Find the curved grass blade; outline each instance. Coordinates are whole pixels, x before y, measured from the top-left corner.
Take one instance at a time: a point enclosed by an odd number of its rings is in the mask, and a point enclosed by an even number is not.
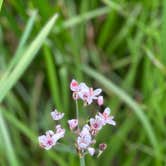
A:
[[[8,129],[5,122],[2,114],[0,110],[0,131],[1,139],[0,137],[1,143],[2,141],[4,146],[3,148],[5,149],[6,157],[8,160],[11,166],[17,166],[19,165],[15,154],[14,149],[12,145],[8,130]]]
[[[58,33],[65,29],[72,27],[81,23],[89,20],[102,15],[109,13],[111,9],[110,7],[101,7],[103,8],[99,8],[89,12],[84,13],[80,15],[73,17],[70,19],[65,21],[59,26],[55,27],[54,31],[52,32],[57,33]]]
[[[28,21],[24,31],[22,35],[17,49],[13,57],[13,58],[9,64],[7,69],[3,75],[3,76],[0,81],[0,84],[6,79],[12,70],[13,68],[17,63],[23,55],[24,54],[22,54],[28,38],[29,37],[33,27],[35,20],[35,19],[37,15],[37,11],[33,11],[31,16]]]
[[[58,16],[56,13],[47,23],[42,29],[35,39],[34,40],[24,52],[22,57],[13,70],[8,77],[4,81],[0,83],[0,101],[1,103],[7,93],[14,85],[19,79],[24,72],[26,70],[41,47],[49,33],[53,26]]]

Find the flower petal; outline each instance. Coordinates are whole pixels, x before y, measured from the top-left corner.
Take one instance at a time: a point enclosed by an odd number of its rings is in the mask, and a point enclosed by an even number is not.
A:
[[[93,95],[96,96],[98,96],[102,91],[102,89],[97,89],[93,91]]]
[[[89,153],[92,157],[95,153],[95,149],[91,147],[89,147],[88,150]]]

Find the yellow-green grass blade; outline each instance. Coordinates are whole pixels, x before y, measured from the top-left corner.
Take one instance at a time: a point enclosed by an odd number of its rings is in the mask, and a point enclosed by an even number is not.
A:
[[[2,6],[3,0],[0,0],[0,11]]]

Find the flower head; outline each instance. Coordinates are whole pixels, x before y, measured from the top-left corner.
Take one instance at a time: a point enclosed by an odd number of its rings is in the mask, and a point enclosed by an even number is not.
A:
[[[64,137],[65,131],[65,129],[62,129],[60,125],[57,125],[56,128],[56,133],[51,130],[46,131],[46,135],[42,135],[38,137],[39,145],[43,148],[47,150],[48,150],[54,146],[60,138]]]
[[[104,151],[107,147],[107,144],[103,143],[99,144],[99,149],[100,151]]]
[[[77,139],[77,146],[79,150],[84,150],[88,148],[91,144],[92,143],[92,139],[89,129],[88,125],[85,125],[79,135]]]
[[[73,79],[70,84],[70,89],[74,92],[78,92],[80,88],[78,82],[77,81]]]
[[[53,147],[56,143],[56,140],[54,138],[54,132],[51,130],[50,130],[46,132],[46,135],[42,135],[38,137],[39,145],[43,148],[47,150],[50,150],[48,149],[52,148],[52,145]]]
[[[107,109],[106,107],[103,113],[99,113],[99,115],[101,118],[101,120],[102,118],[105,124],[109,124],[115,126],[116,124],[116,123],[113,119],[115,118],[112,116],[110,116],[110,112],[111,112],[110,108],[107,107]]]
[[[96,115],[95,118],[90,118],[90,123],[91,133],[92,135],[96,135],[99,130],[101,130],[102,126],[103,128],[104,123],[103,119]]]
[[[64,114],[65,113],[58,112],[55,108],[55,110],[51,112],[51,117],[52,115],[53,120],[59,120],[63,118]]]
[[[93,88],[85,88],[80,92],[79,96],[85,103],[86,104],[90,105],[93,101],[93,100],[97,100],[98,99],[98,95],[103,91],[100,89],[93,90]]]
[[[70,84],[70,88],[72,92],[73,90],[73,98],[76,100],[81,99],[83,100],[85,105],[89,105],[94,101],[92,100],[97,100],[98,105],[102,105],[103,103],[103,97],[101,96],[99,96],[102,91],[101,89],[92,90],[94,89],[89,87],[83,82],[80,83],[80,84],[75,80],[73,79]]]
[[[60,138],[64,137],[65,131],[65,129],[61,128],[61,125],[56,125],[55,129],[56,127],[56,133],[54,134],[54,138],[55,140],[59,140]]]
[[[71,130],[75,129],[78,125],[78,120],[76,119],[70,119],[72,120],[68,120],[68,123]]]

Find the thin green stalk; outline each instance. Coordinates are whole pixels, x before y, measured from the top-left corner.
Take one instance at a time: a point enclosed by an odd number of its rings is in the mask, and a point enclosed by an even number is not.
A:
[[[80,157],[80,166],[85,166],[85,160],[84,156],[82,157]]]
[[[78,105],[78,101],[76,99],[76,119],[79,119],[79,114]],[[78,124],[78,129],[79,127],[79,122]]]
[[[80,166],[85,166],[85,159],[83,154],[80,158]],[[79,119],[79,114],[78,105],[78,101],[76,99],[76,119]],[[79,122],[78,124],[78,130],[79,128]]]

